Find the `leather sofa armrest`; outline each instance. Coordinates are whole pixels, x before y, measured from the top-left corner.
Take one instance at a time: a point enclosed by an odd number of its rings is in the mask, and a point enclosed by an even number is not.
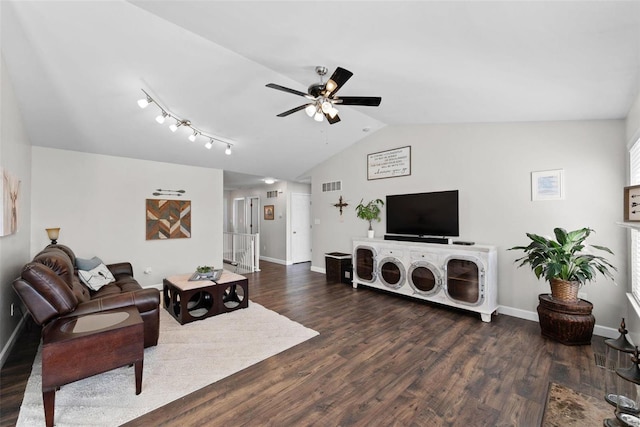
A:
[[[127,262],[123,262],[119,263],[111,264],[107,265],[107,267],[111,272],[114,276],[123,275],[128,275],[132,277],[133,277],[133,271],[131,263]]]
[[[69,313],[69,316],[76,316],[89,314],[109,310],[135,305],[141,313],[157,309],[160,303],[160,294],[157,288],[146,288],[132,292],[128,292],[120,294],[112,295],[80,303],[72,313]]]

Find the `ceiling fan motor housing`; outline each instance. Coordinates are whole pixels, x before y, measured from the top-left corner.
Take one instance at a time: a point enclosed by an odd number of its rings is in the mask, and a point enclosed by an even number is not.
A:
[[[308,92],[312,97],[316,98],[319,96],[321,96],[325,89],[326,85],[319,83],[315,83],[317,84],[313,84],[308,87]]]

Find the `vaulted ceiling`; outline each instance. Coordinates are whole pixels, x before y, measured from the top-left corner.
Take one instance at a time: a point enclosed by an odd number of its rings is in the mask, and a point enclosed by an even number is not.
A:
[[[216,1],[108,1],[1,1],[0,6],[2,52],[33,145],[224,169],[231,172],[289,180],[302,180],[310,168],[385,126],[430,123],[497,122],[559,120],[618,119],[626,117],[640,85],[640,1],[493,1],[408,2],[402,1]],[[271,82],[305,92],[308,85],[320,81],[313,68],[325,65],[331,73],[338,65],[355,73],[340,91],[341,95],[382,96],[381,107],[339,107],[341,123],[314,122],[301,111],[283,119],[275,115],[307,102],[304,98],[264,87]],[[233,155],[224,155],[224,144],[216,143],[210,151],[204,148],[205,139],[188,142],[186,131],[173,133],[153,120],[158,110],[150,107],[142,111],[136,104],[144,89],[169,110],[209,134],[233,143]]]

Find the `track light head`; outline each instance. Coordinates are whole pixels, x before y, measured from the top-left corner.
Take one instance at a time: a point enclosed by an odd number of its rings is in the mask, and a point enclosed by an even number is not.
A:
[[[205,143],[205,148],[210,149],[212,148],[213,144],[213,139],[210,139],[209,141]]]
[[[143,109],[147,107],[153,101],[147,94],[146,98],[139,99],[137,102],[139,107]]]
[[[178,120],[176,120],[176,123],[170,125],[169,128],[172,132],[176,132],[178,128],[179,127],[183,124]]]
[[[192,142],[195,142],[196,138],[198,134],[198,132],[196,131],[194,131],[193,134],[189,135],[188,139]]]
[[[163,124],[165,121],[166,116],[167,118],[167,113],[163,110],[162,110],[161,114],[156,117],[156,121],[160,124]]]
[[[227,144],[227,148],[225,149],[225,153],[226,155],[230,155],[231,153],[231,145],[229,144]]]

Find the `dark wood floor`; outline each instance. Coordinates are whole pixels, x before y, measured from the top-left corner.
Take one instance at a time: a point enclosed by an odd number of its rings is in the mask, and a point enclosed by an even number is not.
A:
[[[309,271],[309,263],[286,267],[264,262],[261,272],[250,274],[250,299],[320,332],[319,336],[147,414],[127,424],[131,426],[258,425],[319,425],[326,426],[369,425],[462,426],[539,426],[542,418],[548,385],[552,381],[599,398],[603,395],[603,374],[594,361],[594,353],[604,353],[602,337],[594,337],[591,346],[569,347],[541,338],[538,323],[502,315],[494,316],[492,323],[482,323],[478,315],[437,306],[374,290],[335,283],[327,284],[324,275]],[[23,336],[2,371],[0,406],[2,426],[15,424],[22,394],[38,338],[32,333]]]

